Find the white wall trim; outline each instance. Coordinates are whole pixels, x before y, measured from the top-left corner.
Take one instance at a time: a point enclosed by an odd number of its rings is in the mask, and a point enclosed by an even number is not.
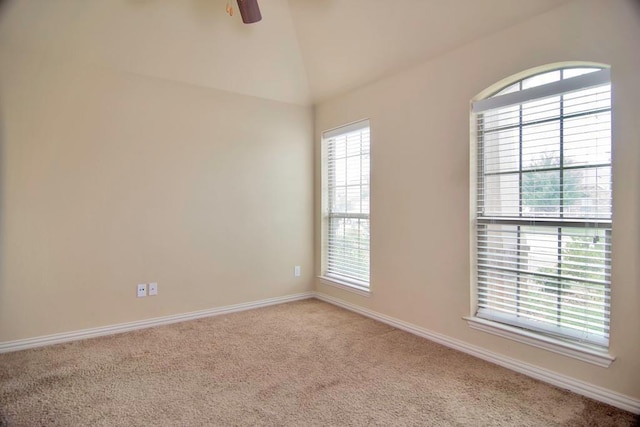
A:
[[[369,288],[365,288],[361,286],[331,277],[325,276],[317,276],[321,283],[328,286],[331,286],[366,297],[370,297],[372,292]]]
[[[553,385],[622,409],[640,415],[640,400],[608,389],[579,380],[505,356],[487,350],[447,336],[431,331],[410,323],[349,303],[325,294],[315,292],[315,297],[320,300],[346,309],[376,320],[405,331],[468,354]]]
[[[0,353],[4,353],[97,337],[202,318],[226,314],[306,299],[315,298],[360,314],[416,335],[531,377],[631,412],[640,415],[640,400],[545,369],[528,364],[443,335],[403,321],[341,300],[319,292],[306,292],[297,294],[185,313],[125,323],[12,341],[0,342]]]
[[[0,353],[4,353],[57,344],[125,332],[157,326],[237,312],[306,299],[314,297],[314,292],[307,292],[297,294],[226,306],[167,316],[100,327],[36,337],[11,341],[0,342]]]
[[[463,317],[471,328],[529,345],[540,348],[602,367],[607,368],[612,364],[615,358],[606,351],[585,346],[581,346],[548,336],[543,335],[531,332],[482,318],[471,316]]]

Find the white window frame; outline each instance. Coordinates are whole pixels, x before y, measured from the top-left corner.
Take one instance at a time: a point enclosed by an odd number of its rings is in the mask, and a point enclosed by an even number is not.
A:
[[[370,125],[369,120],[365,119],[336,128],[322,133],[322,253],[321,257],[322,271],[319,277],[323,283],[343,289],[365,296],[370,296],[370,281],[369,262],[370,244],[361,240],[362,235],[358,235],[359,248],[358,253],[367,257],[366,274],[359,268],[358,261],[352,266],[358,270],[355,274],[348,271],[351,266],[341,267],[343,263],[349,264],[349,260],[340,255],[336,255],[335,246],[341,240],[330,236],[334,221],[348,221],[365,222],[368,229],[370,222],[369,205],[368,200],[360,199],[361,208],[356,212],[349,209],[341,211],[332,208],[336,205],[332,199],[338,186],[333,181],[336,175],[332,173],[330,169],[336,160],[332,155],[335,141],[348,136],[352,138],[366,138],[366,152],[360,150],[359,154],[349,155],[351,159],[360,158],[360,183],[349,187],[360,190],[360,195],[364,191],[369,191],[370,163]],[[363,183],[364,175],[363,170],[367,171],[365,183]],[[363,248],[362,243],[367,243]]]
[[[602,70],[532,88],[486,98],[472,102],[472,122],[471,188],[472,223],[471,250],[472,311],[470,316],[465,317],[470,327],[479,330],[577,359],[607,368],[615,359],[608,351],[608,340],[600,345],[586,344],[578,340],[574,341],[565,337],[560,338],[546,331],[539,331],[534,327],[527,327],[526,322],[515,326],[507,321],[502,321],[499,315],[479,315],[478,294],[478,256],[477,247],[479,226],[488,221],[479,216],[477,207],[481,200],[477,197],[476,188],[479,179],[477,173],[481,163],[478,158],[483,154],[477,152],[479,134],[475,128],[478,115],[485,111],[508,106],[521,104],[527,101],[549,97],[610,83],[610,70],[605,67],[598,67]],[[504,89],[519,81],[550,71],[571,68],[566,66],[557,66],[533,72],[509,83],[501,85],[494,93]],[[580,68],[593,68],[592,64],[583,64],[574,66]],[[611,218],[603,224],[611,228]],[[518,223],[518,219],[511,218],[514,224]],[[579,224],[582,220],[578,219],[575,223]]]

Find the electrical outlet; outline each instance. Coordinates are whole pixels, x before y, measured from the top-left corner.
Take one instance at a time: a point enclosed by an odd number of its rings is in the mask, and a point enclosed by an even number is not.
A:
[[[147,295],[147,285],[145,284],[138,284],[137,287],[137,297],[146,297]]]
[[[294,269],[294,276],[296,277],[300,277],[301,275],[301,266],[295,266]]]
[[[158,284],[155,282],[151,282],[153,283],[149,283],[148,294],[150,296],[154,296],[158,294]]]

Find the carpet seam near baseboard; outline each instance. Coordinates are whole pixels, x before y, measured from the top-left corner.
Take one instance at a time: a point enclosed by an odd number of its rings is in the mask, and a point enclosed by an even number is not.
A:
[[[620,393],[554,372],[550,370],[519,361],[435,332],[390,316],[385,315],[316,291],[313,296],[317,299],[362,315],[448,347],[479,358],[544,382],[576,393],[636,414],[640,414],[640,400]]]

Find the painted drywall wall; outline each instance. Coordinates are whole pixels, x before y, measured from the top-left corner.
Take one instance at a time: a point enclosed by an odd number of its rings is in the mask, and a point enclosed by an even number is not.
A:
[[[164,78],[237,93],[299,104],[308,104],[309,94],[306,74],[297,41],[287,0],[271,0],[260,5],[264,18],[259,25],[244,25],[237,10],[233,17],[226,14],[224,0],[131,0],[109,1],[59,0],[2,0],[0,19],[0,46],[11,46],[71,60],[103,65],[140,74]]]
[[[22,46],[18,43],[6,43],[0,53],[0,338],[1,342],[235,304],[309,291],[312,287],[313,253],[313,179],[312,110],[308,107],[252,97],[124,71]],[[159,296],[135,298],[136,283],[158,282]],[[302,266],[302,277],[294,277],[294,265]]]
[[[365,297],[330,286],[318,279],[315,288],[320,292],[375,311],[513,358],[636,398],[640,398],[640,296],[638,261],[640,257],[640,176],[640,123],[640,79],[640,8],[634,0],[601,1],[597,0],[578,0],[373,84],[320,104],[316,109],[316,205],[320,207],[320,132],[363,118],[371,120],[371,297]],[[471,99],[489,86],[513,74],[538,66],[563,61],[594,61],[611,65],[613,86],[614,188],[614,215],[610,352],[618,358],[609,368],[603,368],[470,329],[462,317],[470,314],[470,207],[469,164],[470,160],[469,111]],[[316,271],[320,274],[320,212],[316,211]]]

